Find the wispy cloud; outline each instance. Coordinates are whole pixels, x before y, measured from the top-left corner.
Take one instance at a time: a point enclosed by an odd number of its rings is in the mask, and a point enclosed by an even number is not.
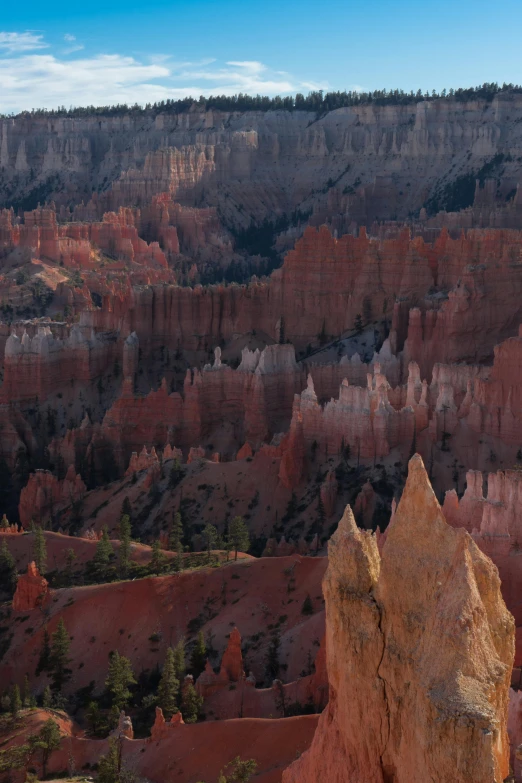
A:
[[[67,55],[71,54],[75,52],[83,50],[85,48],[83,44],[78,43],[75,35],[67,33],[63,36],[64,40],[70,45],[65,48],[61,50],[61,53]]]
[[[79,51],[83,50],[85,48],[84,45],[80,44],[74,44],[62,50],[62,53],[67,55]]]
[[[8,53],[17,53],[31,51],[48,47],[48,44],[44,42],[42,34],[36,34],[33,32],[28,31],[23,33],[15,32],[0,32],[0,49]]]
[[[139,59],[119,54],[102,54],[62,58],[83,48],[74,35],[69,32],[62,37],[68,45],[59,55],[51,52],[41,53],[35,51],[46,46],[42,35],[28,33],[0,33],[0,112],[16,112],[33,108],[51,108],[59,106],[102,105],[121,103],[145,103],[211,94],[231,95],[239,92],[251,94],[285,94],[310,89],[307,83],[294,78],[288,73],[273,70],[260,61],[229,60],[221,64],[211,57],[192,62],[180,62],[160,53]],[[317,90],[325,85],[313,85]]]

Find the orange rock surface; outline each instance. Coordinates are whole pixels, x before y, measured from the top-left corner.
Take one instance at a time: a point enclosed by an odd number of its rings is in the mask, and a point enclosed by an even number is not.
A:
[[[19,576],[15,593],[13,597],[13,610],[18,612],[21,611],[30,611],[40,606],[42,606],[48,594],[48,582],[39,572],[34,561],[28,564],[26,573]]]
[[[327,663],[331,697],[309,750],[284,773],[283,783],[359,780],[376,781],[415,780],[420,771],[441,783],[459,781],[474,783],[501,783],[509,773],[509,746],[507,734],[508,693],[514,649],[514,624],[501,598],[499,574],[489,559],[481,553],[467,533],[447,526],[419,456],[411,459],[407,482],[380,556],[374,535],[358,530],[349,506],[329,547],[329,566],[324,583],[327,612]]]

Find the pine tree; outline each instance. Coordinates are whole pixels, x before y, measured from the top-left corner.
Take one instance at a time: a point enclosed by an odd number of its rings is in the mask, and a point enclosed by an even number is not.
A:
[[[321,531],[323,529],[326,517],[324,503],[322,499],[320,492],[318,498],[318,524]]]
[[[304,600],[302,607],[301,612],[304,615],[312,615],[314,610],[313,609],[313,605],[312,600],[309,594],[308,593]]]
[[[46,685],[43,692],[42,697],[42,707],[45,709],[50,709],[52,702],[52,695],[50,687]]]
[[[240,515],[233,518],[230,524],[228,538],[231,548],[234,551],[235,555],[234,559],[237,560],[238,551],[247,551],[250,542],[248,529],[242,517]]]
[[[41,575],[44,575],[46,570],[47,552],[45,538],[41,527],[37,527],[35,531],[33,545],[33,559]]]
[[[73,548],[66,549],[65,557],[66,567],[65,571],[68,584],[71,584],[73,580],[73,567],[74,561],[78,558]]]
[[[178,704],[179,681],[176,675],[176,657],[173,649],[170,646],[167,651],[161,678],[158,689],[157,698],[158,705],[163,711],[165,719],[169,721],[173,714],[178,712]]]
[[[119,561],[120,573],[125,576],[128,572],[130,564],[131,544],[131,529],[130,516],[127,514],[123,514],[120,520],[119,531],[120,548],[119,549]]]
[[[109,748],[107,754],[103,756],[99,759],[97,779],[98,783],[119,783],[120,778],[121,760],[121,744],[116,737],[112,737],[109,741]]]
[[[171,469],[169,476],[169,488],[174,489],[179,483],[183,477],[183,473],[180,462],[178,458],[176,458]]]
[[[203,704],[203,698],[199,696],[192,682],[188,682],[183,688],[182,693],[181,710],[183,717],[184,723],[194,723],[197,721],[199,713]]]
[[[152,573],[157,574],[161,573],[164,567],[166,559],[159,540],[155,540],[152,545],[152,555],[150,563],[150,569]]]
[[[96,735],[99,729],[102,722],[102,714],[99,706],[97,702],[91,701],[88,705],[86,713],[86,718],[89,725],[91,734]]]
[[[43,636],[42,641],[42,646],[40,652],[39,660],[37,666],[35,673],[37,677],[43,671],[47,671],[50,665],[51,655],[50,639],[49,634],[47,628],[44,628]]]
[[[61,736],[59,728],[56,722],[50,717],[44,725],[37,736],[32,739],[31,745],[33,749],[40,749],[42,756],[42,765],[43,779],[45,779],[47,772],[47,767],[48,761],[53,751],[59,748],[61,741]]]
[[[7,546],[6,540],[3,540],[0,549],[0,589],[6,592],[9,596],[13,595],[16,589],[17,579],[17,572],[15,560]]]
[[[216,527],[208,523],[203,530],[203,539],[205,544],[205,548],[207,552],[208,560],[210,563],[211,555],[211,551],[215,548],[218,536]]]
[[[181,545],[177,551],[176,549],[176,556],[174,564],[175,571],[179,572],[183,570],[185,565],[183,554],[183,546]]]
[[[266,657],[266,673],[267,679],[271,681],[278,676],[280,668],[279,656],[280,646],[280,633],[277,628],[272,634]]]
[[[103,529],[102,536],[98,542],[93,560],[93,569],[97,579],[103,579],[107,578],[109,562],[113,552],[108,533],[107,528]]]
[[[52,688],[56,693],[60,693],[64,684],[70,677],[71,671],[67,666],[70,660],[69,658],[70,638],[62,618],[61,617],[56,630],[52,635],[52,642],[50,654],[50,664]]]
[[[178,552],[183,550],[183,546],[182,542],[183,536],[183,527],[181,513],[180,515],[179,511],[174,514],[169,536],[169,549],[178,553]]]
[[[129,499],[126,495],[122,503],[120,515],[120,518],[124,516],[125,515],[129,516],[130,519],[132,515],[132,507]]]
[[[15,721],[18,717],[19,712],[22,707],[22,704],[20,694],[20,690],[18,685],[14,685],[11,690],[10,697],[10,710],[13,721]]]
[[[28,708],[30,705],[31,697],[31,693],[29,683],[29,679],[26,673],[24,680],[21,693],[21,699],[23,708]]]
[[[233,761],[226,765],[228,767],[232,767],[232,772],[225,780],[229,783],[247,783],[256,772],[257,768],[257,762],[253,759],[245,760],[241,760],[240,756],[237,756]]]
[[[185,652],[185,639],[182,637],[175,646],[174,651],[174,668],[176,679],[181,683],[186,671]]]
[[[358,314],[355,316],[354,327],[356,334],[361,334],[363,330],[363,323],[361,314]]]
[[[192,652],[190,661],[192,673],[195,680],[204,669],[206,664],[207,652],[203,632],[200,631],[197,637],[196,644]]]
[[[112,706],[117,708],[118,711],[124,708],[131,698],[130,685],[136,684],[130,660],[124,656],[120,656],[119,652],[117,651],[110,655],[109,660],[108,676],[105,682],[106,687],[111,697]]]

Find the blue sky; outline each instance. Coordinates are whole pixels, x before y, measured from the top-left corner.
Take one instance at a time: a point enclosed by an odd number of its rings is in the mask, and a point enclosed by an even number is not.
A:
[[[522,0],[501,0],[493,5],[490,0],[434,0],[430,2],[403,0],[321,0],[262,0],[258,2],[233,0],[160,0],[115,2],[56,0],[50,3],[32,0],[16,3],[3,0],[0,12],[0,112],[18,111],[26,108],[150,101],[203,94],[244,92],[269,94],[307,92],[311,89],[375,89],[379,88],[434,89],[473,85],[486,81],[522,83],[520,32],[522,25]]]

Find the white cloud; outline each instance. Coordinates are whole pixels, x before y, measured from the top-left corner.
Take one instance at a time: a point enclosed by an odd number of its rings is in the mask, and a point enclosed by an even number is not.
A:
[[[85,48],[84,45],[80,44],[75,44],[62,50],[62,53],[67,55],[75,52],[83,50]]]
[[[71,45],[62,50],[61,53],[67,55],[71,54],[75,52],[83,50],[85,48],[83,44],[76,43],[76,36],[69,33],[66,33],[63,37],[65,41]]]
[[[226,65],[237,67],[244,69],[249,72],[254,73],[260,73],[266,70],[266,66],[258,61],[228,61]]]
[[[49,47],[43,40],[43,35],[28,31],[23,33],[13,32],[0,32],[0,50],[4,50],[9,53],[17,53],[36,50]]]
[[[25,47],[44,48],[43,36],[30,33],[0,33],[0,113],[17,112],[33,108],[55,108],[59,106],[105,105],[120,103],[143,103],[213,94],[233,95],[239,92],[253,94],[285,94],[306,90],[307,84],[297,80],[287,73],[274,71],[261,62],[230,60],[221,64],[210,58],[194,62],[177,62],[168,56],[157,53],[150,57],[138,59],[134,57],[115,54],[84,55],[65,59],[53,53],[29,53]],[[61,51],[61,55],[71,54],[83,48],[74,35],[67,33],[64,38],[71,46]]]

